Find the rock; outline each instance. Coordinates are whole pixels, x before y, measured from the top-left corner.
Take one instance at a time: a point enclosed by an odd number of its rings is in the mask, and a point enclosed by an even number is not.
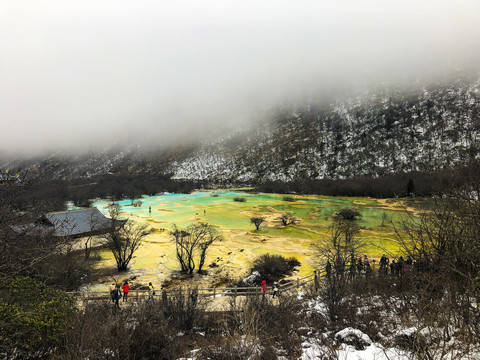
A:
[[[248,284],[252,284],[256,282],[259,278],[260,277],[260,273],[258,271],[254,271],[252,274],[242,280],[242,283]]]
[[[363,350],[372,344],[372,342],[368,335],[365,334],[359,330],[349,327],[340,331],[335,334],[335,340],[341,343],[345,343],[345,344],[354,346],[356,350]]]
[[[445,330],[444,328],[434,327],[423,327],[418,333],[424,341],[430,345],[431,344],[437,344],[441,341],[442,337],[446,335],[444,331]],[[449,340],[451,336],[447,336],[445,340]]]
[[[424,337],[418,329],[417,327],[413,327],[405,329],[399,330],[394,336],[394,340],[396,345],[400,348],[405,349],[411,351],[421,351],[426,348],[426,342]]]
[[[413,327],[409,328],[400,330],[395,333],[394,338],[396,345],[403,348],[411,348],[413,344],[414,344],[418,329],[416,327]]]

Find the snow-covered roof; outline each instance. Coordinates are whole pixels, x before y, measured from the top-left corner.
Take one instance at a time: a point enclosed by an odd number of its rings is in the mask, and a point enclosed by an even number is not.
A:
[[[106,217],[96,208],[90,208],[88,209],[74,210],[58,212],[53,212],[45,214],[43,219],[47,220],[48,225],[54,227],[53,236],[78,236],[86,233],[103,231],[112,228],[112,220]],[[117,222],[117,226],[122,224],[125,222]]]

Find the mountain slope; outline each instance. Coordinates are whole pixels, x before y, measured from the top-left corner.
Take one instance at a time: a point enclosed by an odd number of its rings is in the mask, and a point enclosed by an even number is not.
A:
[[[213,136],[207,141],[198,144],[182,145],[170,149],[144,151],[140,144],[132,144],[124,148],[111,148],[100,152],[79,154],[74,157],[59,153],[44,159],[3,161],[2,168],[13,167],[33,171],[47,178],[69,179],[111,173],[121,173],[170,176],[174,179],[186,179],[235,182],[246,181],[290,181],[298,179],[345,178],[368,175],[372,176],[417,170],[428,171],[447,168],[478,156],[480,142],[480,76],[472,76],[453,81],[428,85],[413,84],[408,91],[397,88],[368,89],[336,99],[313,99],[301,103],[278,106],[270,111],[254,124],[241,126],[225,135]]]
[[[170,166],[175,179],[270,180],[289,181],[301,178],[348,178],[364,175],[378,176],[384,174],[416,170],[428,171],[446,168],[478,156],[480,133],[480,83],[478,79],[468,81],[460,80],[447,84],[419,88],[412,91],[386,90],[336,101],[326,106],[318,107],[312,102],[298,106],[278,108],[268,121],[257,125],[256,129],[237,137],[220,139],[204,145],[186,159]]]

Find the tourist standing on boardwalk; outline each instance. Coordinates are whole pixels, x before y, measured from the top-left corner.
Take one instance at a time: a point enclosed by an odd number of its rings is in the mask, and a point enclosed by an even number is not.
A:
[[[364,271],[364,266],[362,257],[359,257],[357,262],[358,274],[361,275]]]
[[[154,297],[155,293],[154,287],[153,286],[151,282],[150,281],[148,288],[148,297],[147,302],[153,302]]]
[[[279,295],[278,292],[279,288],[278,287],[278,283],[276,282],[274,282],[273,287],[273,293],[272,298],[274,298]]]
[[[389,266],[390,266],[391,271],[390,272],[392,276],[394,276],[398,275],[397,272],[397,265],[395,261],[396,260],[392,260],[392,261]]]
[[[110,287],[110,295],[113,303],[114,301],[115,303],[114,292],[116,288],[116,284],[114,283],[112,283]]]
[[[162,288],[162,302],[163,302],[165,306],[167,302],[167,290],[165,285],[163,285]]]
[[[266,291],[266,282],[264,279],[261,284],[262,284],[261,287],[261,293],[262,297],[265,297]]]
[[[194,288],[191,294],[191,298],[192,306],[195,307],[196,307],[197,304],[198,292],[197,288]]]
[[[119,308],[119,300],[122,296],[122,293],[120,289],[120,285],[117,285],[114,291],[113,292],[113,299],[115,303],[115,307]]]
[[[128,281],[125,281],[124,285],[122,287],[123,297],[123,301],[126,302],[127,300],[128,295],[130,287],[129,289],[129,286]]]
[[[379,273],[383,275],[387,275],[388,274],[388,270],[389,260],[384,253],[381,258],[379,263],[380,265],[379,269]]]
[[[349,277],[352,281],[356,276],[357,270],[357,262],[356,257],[352,254],[350,258],[349,271]]]
[[[412,260],[410,257],[407,257],[407,260],[405,262],[405,266],[404,270],[407,271],[407,272],[412,270],[413,261]]]
[[[403,257],[404,256],[400,256],[400,257],[397,262],[397,269],[398,275],[403,275],[403,273],[405,269],[405,261]]]
[[[314,283],[315,291],[316,293],[319,289],[320,285],[319,286],[319,281],[318,277],[317,270],[314,270]]]
[[[364,255],[364,267],[365,273],[367,273],[370,266],[370,261],[367,255]]]

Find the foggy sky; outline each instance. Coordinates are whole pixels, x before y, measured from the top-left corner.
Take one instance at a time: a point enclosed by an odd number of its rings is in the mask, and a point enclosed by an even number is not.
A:
[[[457,68],[477,67],[480,62],[480,1],[404,0],[251,1],[153,0],[85,0],[31,1],[3,0],[0,8],[0,152],[29,151],[33,153],[46,150],[87,148],[91,146],[104,146],[132,137],[160,144],[170,144],[188,135],[195,136],[225,124],[240,124],[251,119],[256,110],[268,107],[281,101],[337,84],[370,79],[412,79],[419,76],[436,76]]]

